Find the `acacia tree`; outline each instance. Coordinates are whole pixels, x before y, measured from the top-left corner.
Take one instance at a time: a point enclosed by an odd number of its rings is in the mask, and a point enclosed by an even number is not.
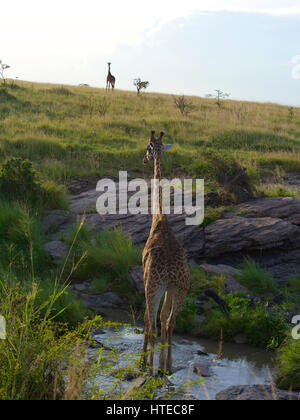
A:
[[[2,60],[0,60],[0,75],[3,81],[3,84],[6,85],[6,80],[4,74],[5,70],[6,70],[11,67],[10,66],[2,62]]]
[[[223,107],[222,106],[222,101],[221,103],[222,98],[224,100],[230,96],[230,94],[224,92],[218,89],[215,89],[216,94],[209,94],[205,96],[208,98],[214,98],[218,101],[216,103],[219,108]]]
[[[141,81],[141,79],[140,78],[136,78],[133,83],[137,90],[137,94],[139,94],[142,89],[147,89],[147,88],[150,84],[150,82],[148,81]]]

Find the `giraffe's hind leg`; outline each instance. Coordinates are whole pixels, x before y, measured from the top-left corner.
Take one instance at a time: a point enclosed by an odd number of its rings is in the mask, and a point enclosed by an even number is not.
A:
[[[166,337],[166,330],[167,320],[170,314],[170,305],[171,297],[169,292],[167,291],[165,295],[165,298],[163,306],[161,312],[160,316],[161,324],[161,350],[159,360],[159,373],[163,375],[166,371],[166,359],[165,355]]]
[[[187,292],[183,291],[180,291],[182,292],[172,296],[172,309],[169,318],[168,318],[166,327],[168,338],[168,351],[166,363],[166,367],[167,371],[171,373],[172,369],[172,340],[173,332],[175,328],[176,324],[176,319],[179,312],[184,302]]]
[[[150,351],[149,372],[150,376],[153,376],[154,366],[154,357],[155,347],[157,340],[157,315],[161,299],[165,291],[163,287],[161,287],[153,292],[146,294],[146,308],[148,315],[148,338],[150,342]]]
[[[147,353],[148,351],[149,331],[148,310],[145,311],[144,320],[144,340],[143,349],[140,362],[140,366],[143,370],[144,369],[146,368],[148,355]]]

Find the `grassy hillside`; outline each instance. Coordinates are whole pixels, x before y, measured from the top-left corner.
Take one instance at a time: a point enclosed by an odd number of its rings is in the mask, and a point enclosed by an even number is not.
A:
[[[300,113],[297,108],[291,121],[288,107],[271,104],[263,104],[233,101],[226,101],[220,110],[214,100],[196,97],[188,98],[194,104],[194,111],[184,118],[175,106],[172,95],[144,93],[138,97],[134,92],[117,91],[113,93],[100,89],[85,87],[69,87],[23,82],[8,83],[8,87],[0,90],[0,163],[11,155],[31,159],[44,178],[62,182],[69,178],[75,177],[100,176],[115,173],[119,170],[128,170],[130,174],[148,175],[152,171],[150,167],[143,168],[142,159],[150,130],[164,130],[166,134],[165,141],[175,145],[171,152],[167,154],[164,163],[164,171],[166,175],[175,174],[180,171],[193,176],[201,177],[209,173],[203,153],[210,149],[233,156],[246,167],[250,176],[257,180],[265,172],[273,172],[277,167],[287,171],[300,171]],[[109,108],[105,116],[100,115],[104,100],[109,103]]]

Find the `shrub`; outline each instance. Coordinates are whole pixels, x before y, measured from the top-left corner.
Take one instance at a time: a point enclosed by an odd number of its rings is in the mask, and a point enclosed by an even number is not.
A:
[[[30,207],[34,207],[35,211],[39,211],[46,207],[64,209],[68,208],[65,189],[63,187],[57,186],[53,181],[40,182],[38,174],[33,167],[33,163],[25,159],[17,158],[10,158],[0,166],[0,193],[3,198],[10,201],[15,200],[24,203]]]
[[[269,347],[273,349],[277,347],[284,341],[287,327],[286,321],[283,315],[276,308],[272,309],[266,307],[259,303],[253,304],[249,299],[237,294],[228,294],[225,299],[230,308],[229,316],[226,318],[219,308],[210,310],[202,327],[202,334],[211,337],[219,337],[222,331],[225,339],[230,340],[236,335],[241,333],[245,334],[250,344],[265,348]]]
[[[37,197],[40,191],[40,184],[37,178],[37,174],[33,167],[32,163],[30,161],[19,158],[9,158],[6,162],[2,164],[0,171],[0,190],[2,195],[6,198],[12,199],[14,198],[23,200],[25,196],[32,200]]]
[[[41,194],[40,199],[43,204],[43,206],[54,209],[58,209],[67,210],[69,207],[68,201],[66,195],[66,191],[64,187],[58,185],[52,181],[46,181],[41,184]]]
[[[48,90],[49,92],[57,95],[66,96],[71,96],[75,94],[68,89],[62,86],[60,87],[53,88]]]
[[[197,324],[195,320],[195,315],[196,317],[198,310],[197,312],[196,298],[191,295],[186,298],[186,299],[177,317],[176,322],[176,330],[177,332],[186,333],[192,330],[196,327]]]
[[[208,161],[208,170],[214,180],[218,182],[225,190],[229,194],[233,197],[236,202],[246,201],[254,197],[254,190],[249,177],[245,168],[241,166],[228,154],[226,155],[210,151],[208,151],[203,154]]]

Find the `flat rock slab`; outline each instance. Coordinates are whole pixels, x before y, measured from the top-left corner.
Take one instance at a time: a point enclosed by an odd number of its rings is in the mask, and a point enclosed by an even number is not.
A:
[[[243,216],[248,217],[267,217],[278,218],[286,220],[291,222],[297,225],[300,225],[300,200],[296,200],[292,198],[288,197],[278,197],[274,198],[262,198],[250,201],[239,205],[239,210],[243,212]]]
[[[299,400],[299,394],[280,390],[276,389],[272,390],[271,386],[257,385],[253,385],[251,386],[234,386],[220,392],[216,395],[216,399],[220,401],[221,400],[255,400],[259,401],[264,400]]]
[[[248,218],[236,216],[232,218],[217,220],[205,229],[205,255],[211,257],[218,256],[227,253],[232,253],[239,252],[243,250],[264,250],[276,248],[296,248],[300,246],[300,228],[286,221],[269,217],[259,218]]]

